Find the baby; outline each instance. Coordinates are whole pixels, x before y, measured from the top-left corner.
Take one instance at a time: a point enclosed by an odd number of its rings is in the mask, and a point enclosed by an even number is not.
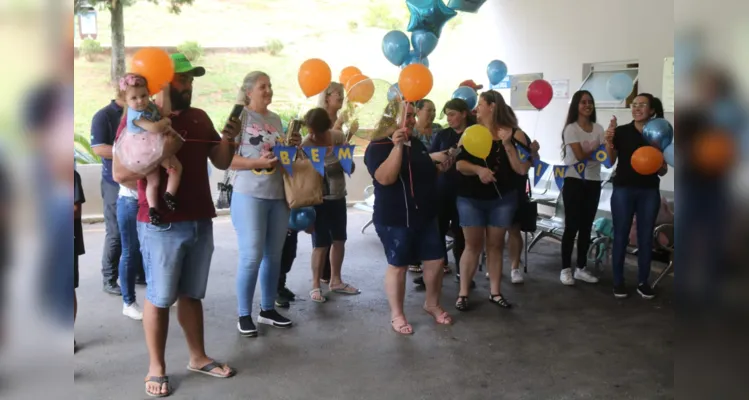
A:
[[[141,140],[128,140],[126,152],[133,155],[128,163],[135,166],[146,166],[153,156],[156,141],[163,142],[163,135],[171,130],[171,120],[167,117],[171,112],[169,92],[166,88],[162,91],[163,102],[161,110],[155,103],[150,100],[147,82],[144,77],[136,74],[129,73],[120,79],[120,90],[124,92],[127,105],[127,109],[125,114],[127,135]],[[175,155],[171,155],[163,160],[160,165],[167,170],[168,176],[166,188],[163,198],[168,209],[172,211],[177,209],[176,193],[179,187],[182,170],[182,165]],[[149,219],[152,224],[160,224],[161,216],[158,210],[158,195],[161,173],[159,165],[145,172],[147,182],[146,197],[149,207]]]

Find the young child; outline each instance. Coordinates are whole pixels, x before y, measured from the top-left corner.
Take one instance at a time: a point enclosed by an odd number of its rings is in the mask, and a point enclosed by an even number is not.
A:
[[[120,88],[125,94],[127,109],[123,116],[127,122],[126,128],[128,140],[123,140],[121,147],[125,146],[124,152],[128,155],[126,163],[130,170],[144,167],[148,169],[144,172],[147,181],[146,196],[149,207],[149,216],[151,224],[159,224],[161,215],[158,210],[158,194],[161,175],[160,167],[150,168],[149,163],[154,159],[154,148],[158,148],[158,142],[163,141],[163,135],[171,131],[171,120],[167,117],[171,112],[171,107],[168,86],[162,92],[162,109],[150,100],[146,79],[142,76],[130,72],[120,79]],[[163,198],[169,210],[174,211],[177,207],[176,194],[181,179],[182,165],[174,154],[163,160],[159,165],[167,170],[168,175],[166,189]]]

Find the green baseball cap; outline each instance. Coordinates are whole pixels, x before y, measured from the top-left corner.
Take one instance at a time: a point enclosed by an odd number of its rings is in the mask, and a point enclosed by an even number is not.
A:
[[[175,73],[186,73],[191,72],[193,76],[198,77],[205,75],[206,71],[204,67],[194,67],[184,54],[180,53],[174,53],[170,55],[170,56],[174,63],[174,69]]]

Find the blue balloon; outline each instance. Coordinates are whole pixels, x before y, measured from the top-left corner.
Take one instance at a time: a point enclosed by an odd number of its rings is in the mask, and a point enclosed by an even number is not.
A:
[[[464,100],[467,104],[470,110],[472,110],[476,107],[478,100],[478,95],[474,89],[466,86],[462,86],[453,92],[452,98],[458,98]]]
[[[391,102],[397,99],[401,99],[402,95],[399,88],[398,83],[396,83],[389,88],[387,95],[388,101]]]
[[[417,63],[421,63],[427,67],[429,67],[429,62],[427,58],[428,57],[419,57],[419,56],[415,51],[411,51],[408,55],[406,59],[401,65],[401,69],[404,68],[409,65]]]
[[[668,121],[662,118],[656,118],[647,122],[643,129],[643,135],[649,144],[657,148],[662,151],[666,149],[673,141],[673,127]]]
[[[382,48],[383,53],[388,61],[389,61],[394,65],[398,66],[404,63],[409,55],[410,47],[410,42],[406,34],[400,31],[394,30],[389,32],[383,37]]]
[[[307,229],[313,225],[316,217],[316,213],[314,207],[304,207],[306,208],[292,209],[291,211],[288,224],[288,228],[294,230],[299,231],[303,231]]]
[[[478,12],[478,9],[484,4],[486,0],[449,0],[448,7],[454,10],[459,11],[474,13]]]
[[[488,64],[487,69],[487,74],[490,81],[491,85],[497,85],[507,76],[508,70],[506,65],[503,61],[497,60],[493,60]]]
[[[442,0],[405,0],[410,13],[410,18],[407,30],[411,32],[418,30],[426,30],[431,32],[439,39],[442,29],[446,22],[457,15],[457,12],[445,5]]]
[[[634,83],[631,77],[624,73],[617,73],[610,77],[607,83],[607,90],[610,95],[615,99],[620,101],[626,99],[632,92]]]
[[[411,40],[412,45],[415,52],[422,58],[426,57],[431,54],[436,47],[438,42],[437,36],[431,32],[423,30],[417,30],[412,33]]]
[[[664,159],[669,166],[674,167],[675,161],[674,147],[673,143],[669,145],[668,145],[663,152],[664,158]]]

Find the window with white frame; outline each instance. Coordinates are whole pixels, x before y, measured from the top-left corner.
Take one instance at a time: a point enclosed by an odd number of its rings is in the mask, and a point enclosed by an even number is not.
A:
[[[591,92],[595,100],[597,108],[618,109],[623,109],[628,108],[638,91],[639,63],[636,61],[625,61],[623,62],[616,62],[594,63],[583,64],[583,82],[580,89]],[[623,100],[619,100],[611,95],[608,85],[611,78],[620,73],[624,74],[631,78],[633,83],[632,92]]]

